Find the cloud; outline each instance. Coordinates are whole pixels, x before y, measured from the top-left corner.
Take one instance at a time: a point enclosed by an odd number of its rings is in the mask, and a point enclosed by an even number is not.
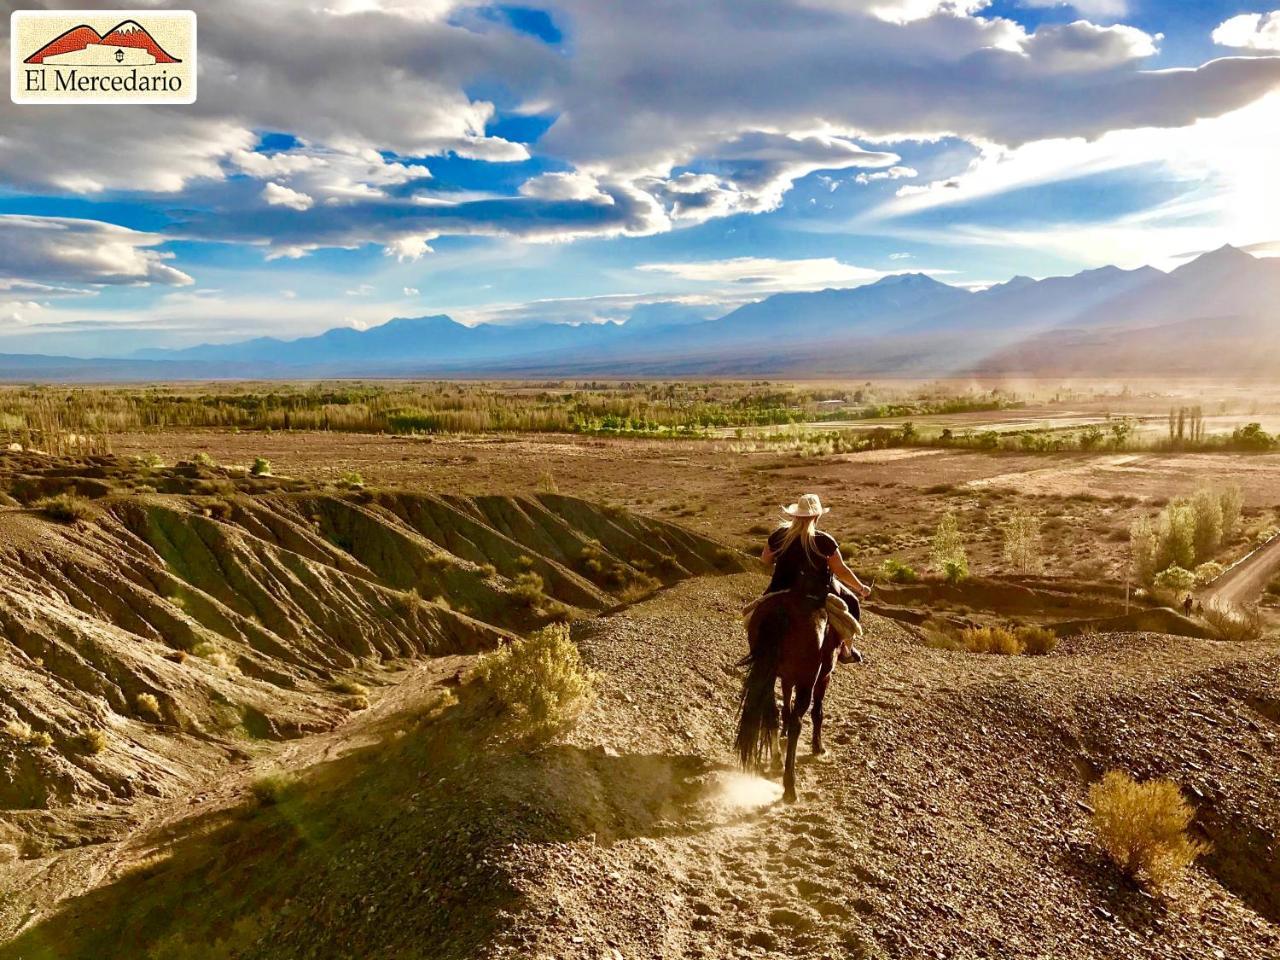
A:
[[[562,173],[561,172],[541,174],[526,181],[518,188],[521,195],[538,199],[554,201],[574,200],[579,201],[601,201],[608,202],[608,197],[601,191],[595,176],[581,172]]]
[[[403,289],[404,296],[409,297],[415,297],[419,295],[420,291],[418,288],[406,286]]]
[[[494,76],[497,63],[502,80],[519,86],[533,73],[554,70],[554,58],[538,40],[508,29],[468,30],[439,12],[459,4],[435,3],[436,15],[409,15],[416,5],[367,3],[349,15],[318,0],[222,0],[191,3],[200,19],[201,91],[197,103],[181,108],[131,106],[112,111],[0,105],[5,150],[0,151],[0,179],[16,185],[87,193],[113,189],[176,192],[195,179],[222,179],[233,160],[256,145],[258,131],[286,131],[308,142],[348,152],[371,150],[414,156],[456,155],[493,162],[519,161],[528,157],[527,147],[485,133],[495,111],[492,103],[467,95],[469,85]]]
[[[1258,13],[1238,15],[1223,22],[1212,33],[1213,43],[1223,46],[1260,51],[1280,51],[1280,10],[1262,14]]]
[[[262,198],[268,204],[288,207],[295,210],[303,211],[309,209],[315,202],[310,195],[297,191],[274,182],[268,182],[262,192]]]
[[[290,149],[267,152],[240,151],[230,159],[239,171],[259,179],[270,179],[310,196],[331,203],[388,196],[389,189],[409,183],[432,178],[427,166],[390,160],[374,149],[337,149],[307,144],[301,144]]]
[[[1104,27],[1081,20],[1070,23],[1041,27],[1023,41],[1022,48],[1027,55],[1048,70],[1062,73],[1104,71],[1155,55],[1157,51],[1156,43],[1159,38],[1136,28],[1121,25]]]
[[[23,215],[0,215],[0,276],[27,283],[73,283],[99,285],[142,284],[186,285],[193,283],[192,277],[165,263],[173,255],[149,249],[164,241],[164,237],[98,221]]]
[[[854,286],[872,282],[885,276],[890,272],[852,265],[832,258],[787,259],[741,257],[721,260],[680,262],[658,262],[639,265],[637,270],[662,273],[688,281],[737,286],[760,292],[821,289],[830,286]]]
[[[452,204],[415,202],[414,198],[359,201],[341,204],[318,205],[305,212],[281,206],[266,206],[248,209],[229,207],[212,211],[193,211],[172,229],[175,236],[189,239],[264,245],[270,258],[296,258],[318,248],[354,249],[369,244],[380,244],[387,255],[402,261],[413,261],[432,251],[431,242],[441,236],[511,237],[530,242],[561,242],[578,238],[652,234],[670,228],[670,221],[657,198],[627,183],[601,183],[598,200],[562,200],[523,196],[471,200]]]
[[[859,185],[882,180],[892,180],[914,178],[920,175],[916,169],[905,166],[893,166],[886,170],[868,174],[858,174],[854,179]]]
[[[1108,28],[1085,24],[1043,27],[1033,34],[1009,19],[938,13],[899,24],[874,17],[863,4],[705,0],[697,5],[653,4],[601,5],[593,0],[555,0],[574,37],[574,53],[539,91],[559,115],[538,146],[594,173],[661,176],[682,165],[697,173],[714,172],[719,146],[748,131],[823,131],[830,135],[887,141],[948,135],[1014,146],[1041,139],[1099,136],[1116,128],[1180,126],[1245,105],[1280,84],[1280,60],[1249,58],[1218,60],[1193,69],[1144,71],[1136,68],[1155,38],[1132,28]],[[747,15],[758,7],[769,15]]]
[[[1081,14],[1086,16],[1102,18],[1118,18],[1129,14],[1129,3],[1125,0],[1058,0],[1021,0],[1022,5],[1035,8],[1049,8],[1068,7],[1073,8]]]

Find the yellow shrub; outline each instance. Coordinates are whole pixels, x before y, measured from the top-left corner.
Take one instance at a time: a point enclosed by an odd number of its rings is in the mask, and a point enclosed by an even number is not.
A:
[[[1029,655],[1046,655],[1050,653],[1057,647],[1058,637],[1051,629],[1034,626],[1020,626],[1015,631],[1015,635],[1022,648],[1023,652]]]
[[[974,627],[961,630],[960,641],[969,652],[1005,655],[1017,655],[1023,652],[1023,645],[1012,632],[1002,627]]]
[[[511,721],[517,738],[546,739],[571,724],[589,703],[593,692],[592,679],[565,624],[552,624],[485,657],[476,668],[475,677],[488,691]]]
[[[1183,797],[1177,785],[1167,780],[1154,780],[1140,784],[1124,772],[1110,771],[1090,789],[1090,802],[1093,807],[1092,822],[1100,844],[1110,857],[1125,874],[1158,889],[1176,877],[1207,849],[1206,845],[1187,836],[1186,831],[1194,816],[1194,810]]]
[[[158,699],[154,694],[143,693],[136,696],[135,701],[135,710],[140,717],[149,718],[158,721],[162,719],[162,713]]]
[[[1239,606],[1214,600],[1203,608],[1202,617],[1219,640],[1240,642],[1257,640],[1261,638],[1265,630],[1265,621],[1261,612],[1257,606]]]

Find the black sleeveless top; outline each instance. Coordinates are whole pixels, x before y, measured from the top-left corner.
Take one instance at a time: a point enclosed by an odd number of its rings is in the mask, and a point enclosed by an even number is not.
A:
[[[838,550],[837,542],[826,533],[818,532],[814,538],[814,545],[821,559],[815,558],[804,546],[800,539],[795,540],[783,553],[775,557],[772,577],[766,592],[770,593],[799,587],[808,596],[825,599],[826,594],[834,590],[834,579],[827,562]],[[786,533],[786,528],[780,528],[768,537],[769,548],[776,551],[781,545]]]

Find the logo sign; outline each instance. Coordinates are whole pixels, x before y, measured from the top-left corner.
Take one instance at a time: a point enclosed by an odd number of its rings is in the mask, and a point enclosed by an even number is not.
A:
[[[196,14],[191,11],[153,10],[137,11],[13,11],[11,18],[11,98],[15,104],[190,104],[196,101]]]

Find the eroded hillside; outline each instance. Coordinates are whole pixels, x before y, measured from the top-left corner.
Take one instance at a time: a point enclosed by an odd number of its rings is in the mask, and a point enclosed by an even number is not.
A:
[[[0,782],[0,809],[27,811],[180,792],[195,783],[211,765],[236,755],[243,740],[282,740],[325,729],[366,705],[353,684],[357,673],[379,664],[488,648],[539,623],[606,609],[693,574],[739,569],[738,559],[716,543],[671,525],[557,495],[467,498],[404,492],[292,491],[275,478],[229,477],[223,469],[189,464],[137,473],[110,456],[68,463],[25,454],[7,458],[7,487],[21,502],[0,512],[0,722],[10,724]],[[0,841],[40,849],[59,844],[58,829],[32,813],[9,818]],[[69,517],[66,502],[40,497],[76,495]]]

